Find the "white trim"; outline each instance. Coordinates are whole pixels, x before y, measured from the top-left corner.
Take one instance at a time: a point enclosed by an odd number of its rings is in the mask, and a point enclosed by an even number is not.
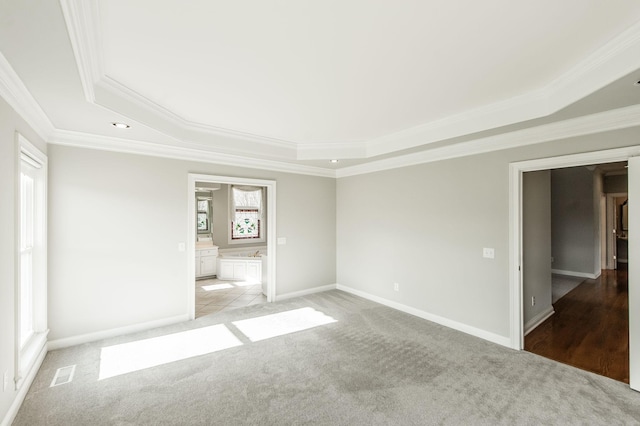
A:
[[[48,345],[45,343],[35,361],[27,376],[23,380],[23,384],[19,389],[12,403],[4,417],[0,423],[0,426],[10,426],[15,419],[26,397],[27,393],[35,378],[43,362],[48,351]]]
[[[415,165],[468,156],[491,152],[504,149],[521,147],[546,142],[573,137],[599,133],[632,127],[640,126],[640,105],[632,106],[576,118],[482,138],[405,155],[369,162],[359,165],[338,169],[335,176],[340,178]]]
[[[509,260],[510,324],[510,345],[513,349],[522,350],[524,346],[522,282],[520,267],[522,260],[522,178],[523,172],[597,164],[622,161],[626,161],[631,157],[640,155],[640,145],[622,148],[546,158],[510,163],[509,167]],[[639,338],[629,333],[630,347],[633,340]],[[633,309],[630,298],[629,311]],[[629,368],[633,371],[631,363]]]
[[[640,215],[635,209],[639,205],[637,201],[640,200],[640,157],[635,157],[628,160],[628,185],[629,227],[631,231],[628,243],[629,244],[628,287],[629,353],[629,384],[632,390],[640,391],[640,281],[640,240],[634,236],[636,235],[635,230],[640,229]]]
[[[95,86],[112,95],[105,98],[109,101],[120,99],[152,115],[152,120],[147,119],[147,124],[157,129],[165,129],[164,133],[174,137],[183,132],[194,132],[243,140],[279,148],[292,150],[292,157],[295,153],[297,143],[273,137],[254,134],[190,121],[147,98],[141,94],[106,75],[102,75],[99,81],[95,82]],[[101,100],[99,91],[95,104],[118,111],[125,109],[116,104],[111,105]],[[175,127],[170,130],[167,126]]]
[[[50,350],[55,350],[87,343],[124,335],[148,330],[187,321],[188,319],[186,314],[180,315],[126,326],[112,329],[95,332],[49,341],[48,346]]]
[[[555,312],[552,305],[545,310],[541,312],[537,315],[528,321],[524,326],[524,335],[527,335],[547,319],[552,316]]]
[[[252,158],[187,147],[183,147],[62,130],[55,130],[48,142],[52,144],[159,157],[283,172],[333,178],[340,178],[469,156],[505,149],[514,148],[568,138],[640,126],[640,105],[627,107],[549,124],[464,142],[411,154],[403,155],[335,170],[280,161]]]
[[[569,276],[574,277],[586,278],[590,279],[594,279],[598,278],[601,274],[602,273],[591,273],[572,271],[553,269],[551,271],[553,274]]]
[[[159,144],[134,140],[109,137],[71,131],[56,130],[48,142],[51,144],[108,151],[160,157],[205,163],[209,163],[274,171],[325,177],[335,177],[335,170],[278,161],[245,157],[237,155],[227,154],[198,149]]]
[[[280,301],[293,298],[304,296],[316,293],[323,292],[336,289],[337,284],[330,284],[328,285],[320,286],[298,291],[281,294],[276,296],[276,301]]]
[[[380,155],[477,132],[550,115],[598,90],[616,80],[638,69],[640,65],[640,21],[617,36],[562,75],[543,88],[515,97],[450,116],[434,122],[428,123],[368,141],[368,157]]]
[[[20,390],[24,382],[24,378],[30,375],[40,353],[47,345],[47,336],[49,331],[47,323],[47,284],[47,257],[48,169],[48,160],[46,154],[32,144],[19,132],[15,132],[16,155],[15,160],[15,181],[16,187],[15,198],[14,245],[15,243],[14,284],[15,295],[14,300],[15,323],[14,332],[14,378],[16,389]],[[23,162],[24,155],[29,158],[27,171],[34,180],[34,233],[32,275],[31,305],[32,313],[32,334],[23,346],[22,337],[22,283],[21,228],[22,213],[21,208],[21,174],[26,171]],[[33,167],[34,162],[41,167]]]
[[[359,290],[339,284],[335,288],[375,302],[424,319],[464,333],[504,346],[510,347],[510,342],[508,337],[503,336],[462,323],[443,317],[433,314],[393,301]]]
[[[86,96],[89,101],[95,102],[95,85],[111,93],[109,98],[124,101],[143,109],[142,113],[148,117],[150,113],[156,118],[184,131],[197,131],[234,137],[261,143],[274,144],[296,150],[298,159],[311,159],[348,158],[366,158],[394,152],[507,125],[550,115],[637,69],[640,64],[640,22],[633,25],[544,87],[533,91],[434,121],[365,141],[334,141],[329,145],[299,141],[287,141],[188,121],[109,77],[105,74],[101,60],[102,56],[97,8],[93,1],[85,5],[79,0],[62,0],[62,7]],[[115,105],[103,105],[113,109]]]
[[[524,311],[522,291],[523,274],[521,266],[523,264],[522,251],[522,194],[523,190],[522,171],[514,165],[510,163],[509,168],[509,276],[510,284],[509,288],[510,312],[510,348],[520,350],[524,347],[524,338],[523,323]]]
[[[99,8],[95,0],[76,1],[72,0],[60,0],[61,9],[63,13],[76,62],[85,97],[88,102],[95,102],[94,85],[103,73],[102,56],[98,51],[101,44],[101,35],[99,29]]]
[[[196,221],[195,204],[191,194],[195,194],[196,182],[200,182],[257,186],[266,187],[267,207],[267,290],[267,301],[272,302],[276,300],[276,253],[276,214],[277,210],[276,201],[276,181],[234,177],[188,173],[187,180],[187,210],[188,214],[187,221],[187,233],[186,237],[187,245],[186,251],[187,271],[186,282],[187,294],[187,315],[189,319],[195,319],[195,266],[194,262],[195,256],[195,237]]]
[[[0,51],[0,95],[33,129],[42,139],[47,140],[54,130],[54,126],[35,99],[31,94],[3,54]]]

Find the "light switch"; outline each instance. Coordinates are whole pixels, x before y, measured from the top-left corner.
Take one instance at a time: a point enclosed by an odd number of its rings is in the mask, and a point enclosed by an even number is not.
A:
[[[280,245],[286,245],[287,241],[286,237],[280,237],[278,238],[277,239],[277,244]]]
[[[186,250],[186,246],[185,243],[178,243],[178,250],[179,252],[183,252]]]
[[[494,248],[483,248],[483,257],[492,259],[495,258],[495,252]]]

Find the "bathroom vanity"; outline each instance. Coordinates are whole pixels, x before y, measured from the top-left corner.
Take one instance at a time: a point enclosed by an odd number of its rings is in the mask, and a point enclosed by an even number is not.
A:
[[[195,274],[196,278],[213,276],[217,274],[217,269],[218,247],[213,245],[206,246],[196,246],[195,269]]]

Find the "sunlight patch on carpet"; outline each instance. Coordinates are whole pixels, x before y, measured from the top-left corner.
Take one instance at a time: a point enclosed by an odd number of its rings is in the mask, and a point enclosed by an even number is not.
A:
[[[274,314],[243,320],[233,322],[231,323],[253,342],[259,341],[320,326],[337,322],[334,318],[312,308],[307,307]]]
[[[100,370],[98,381],[108,378],[206,354],[242,345],[241,341],[223,324],[210,326],[148,339],[101,348],[101,355]]]

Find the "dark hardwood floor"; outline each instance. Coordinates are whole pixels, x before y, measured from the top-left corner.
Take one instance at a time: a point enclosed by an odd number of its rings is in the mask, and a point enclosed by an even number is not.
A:
[[[629,384],[628,303],[628,286],[626,265],[620,263],[618,270],[603,270],[600,278],[593,280],[587,279],[554,304],[555,314],[544,322],[525,337],[525,350],[551,359],[624,382]]]

